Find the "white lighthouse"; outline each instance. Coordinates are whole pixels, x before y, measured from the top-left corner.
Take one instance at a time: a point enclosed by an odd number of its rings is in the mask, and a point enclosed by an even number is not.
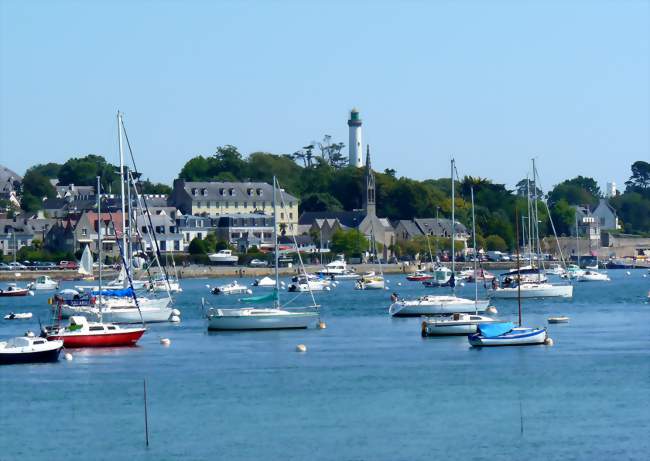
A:
[[[350,113],[350,117],[348,121],[349,131],[349,166],[363,167],[362,130],[361,132],[362,121],[359,115],[359,111],[355,108],[353,108]]]

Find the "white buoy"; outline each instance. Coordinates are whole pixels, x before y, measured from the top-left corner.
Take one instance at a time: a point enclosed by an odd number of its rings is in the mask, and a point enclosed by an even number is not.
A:
[[[65,360],[68,361],[72,361],[73,359],[73,355],[71,353],[67,352],[64,355]]]
[[[486,312],[490,314],[497,314],[497,308],[493,306],[489,306],[486,308]]]
[[[631,275],[631,272],[630,271],[626,271],[627,276],[628,275]]]
[[[460,284],[461,287],[464,287],[465,285],[464,281],[463,283],[462,281]]]
[[[643,278],[646,278],[647,276],[647,274],[643,274]]]
[[[181,321],[181,317],[177,315],[172,315],[169,320],[170,322],[175,323],[180,323]]]
[[[207,289],[210,289],[211,287],[211,285],[209,284],[207,284],[205,285]]]
[[[397,283],[398,286],[402,286],[402,283],[400,282]]]
[[[177,309],[173,309],[171,313],[172,316],[180,316],[181,314],[181,312]]]
[[[252,294],[252,290],[251,289],[247,289],[246,292],[248,294]]]
[[[171,342],[172,341],[168,338],[161,338],[160,341],[161,345],[166,346],[170,346]]]
[[[549,346],[553,346],[554,344],[553,338],[547,337],[544,343],[545,345]]]
[[[384,287],[384,290],[387,291],[390,289],[388,287]]]
[[[35,295],[34,291],[31,290],[27,293],[31,296],[34,296]]]
[[[325,322],[321,321],[319,321],[317,327],[320,329],[325,329],[327,328],[327,324]]]
[[[296,352],[305,352],[307,351],[307,347],[303,344],[300,344],[296,346]]]
[[[328,286],[327,286],[324,288],[326,291],[330,291],[332,289]]]

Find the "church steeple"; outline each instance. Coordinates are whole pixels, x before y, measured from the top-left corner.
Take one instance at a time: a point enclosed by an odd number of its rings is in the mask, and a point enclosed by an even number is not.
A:
[[[371,167],[370,149],[368,144],[367,149],[365,168],[365,189],[363,199],[363,207],[367,216],[376,216],[375,182],[375,177]]]

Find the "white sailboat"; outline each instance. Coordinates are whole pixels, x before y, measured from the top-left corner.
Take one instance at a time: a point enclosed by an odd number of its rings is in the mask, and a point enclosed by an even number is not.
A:
[[[274,292],[268,295],[249,298],[243,300],[251,302],[273,302],[273,308],[253,308],[249,307],[239,308],[210,308],[207,313],[208,330],[260,330],[283,329],[303,329],[316,322],[320,316],[312,294],[313,307],[305,309],[289,309],[281,307],[279,297],[280,289],[278,265],[279,253],[278,249],[277,228],[276,187],[277,182],[274,176],[273,181],[274,238],[275,286]],[[301,259],[301,266],[304,270]]]
[[[476,313],[484,312],[488,306],[489,300],[470,299],[457,297],[455,293],[455,282],[453,274],[455,270],[455,172],[455,160],[451,159],[451,194],[452,198],[451,235],[451,246],[452,260],[451,269],[452,275],[449,283],[453,291],[452,295],[430,295],[411,300],[403,299],[399,299],[395,294],[391,297],[393,302],[389,308],[389,314],[394,317],[407,317],[427,315],[453,314],[454,313]]]
[[[86,245],[82,254],[78,270],[78,272],[82,277],[83,280],[93,280],[93,257],[89,245]]]
[[[386,287],[386,283],[380,259],[377,254],[377,249],[376,242],[374,238],[374,227],[371,222],[371,234],[372,250],[378,262],[380,274],[378,276],[374,271],[362,275],[355,283],[354,289],[358,290],[384,290]]]

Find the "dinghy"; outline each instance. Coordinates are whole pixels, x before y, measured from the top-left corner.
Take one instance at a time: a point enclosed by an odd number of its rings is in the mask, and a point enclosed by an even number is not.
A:
[[[423,320],[421,325],[422,331],[422,336],[464,335],[476,333],[479,324],[485,324],[499,322],[489,317],[473,314],[456,313],[448,316],[432,318]]]
[[[5,321],[6,320],[15,320],[28,319],[32,318],[32,314],[31,312],[23,313],[16,313],[12,312],[4,316]]]
[[[22,288],[18,287],[15,283],[8,283],[6,289],[0,289],[0,297],[8,297],[27,296],[31,291],[27,288]]]
[[[231,283],[215,287],[211,291],[212,294],[217,295],[227,295],[247,293],[250,289],[244,285],[239,284],[236,280]]]
[[[547,339],[547,332],[545,328],[516,327],[512,322],[498,322],[500,323],[482,324],[478,324],[478,332],[469,336],[468,338],[470,345],[474,347],[497,346],[511,346],[534,345],[543,345]]]
[[[252,286],[263,288],[275,288],[275,281],[271,278],[267,276],[266,276],[261,279],[257,280],[255,280],[252,284]]]

